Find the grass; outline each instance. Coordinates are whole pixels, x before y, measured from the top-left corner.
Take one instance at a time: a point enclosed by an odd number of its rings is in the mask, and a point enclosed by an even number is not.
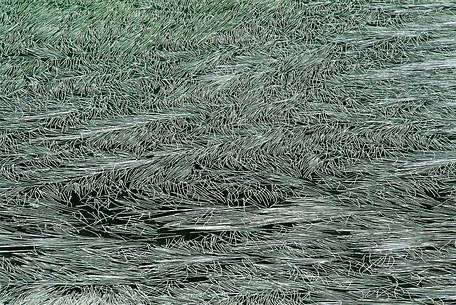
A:
[[[72,304],[231,304],[455,304],[456,300],[456,175],[455,44],[456,5],[450,1],[411,0],[289,1],[282,0],[90,1],[0,0],[0,299],[5,305]]]

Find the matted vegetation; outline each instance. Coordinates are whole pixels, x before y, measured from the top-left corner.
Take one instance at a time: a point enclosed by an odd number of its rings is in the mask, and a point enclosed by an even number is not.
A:
[[[162,304],[284,305],[301,304],[456,304],[456,2],[440,0],[375,0],[303,1],[281,0],[107,0],[0,0],[0,303],[11,305]]]

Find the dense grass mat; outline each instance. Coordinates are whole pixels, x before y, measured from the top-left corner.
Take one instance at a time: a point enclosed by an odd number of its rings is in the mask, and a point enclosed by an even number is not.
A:
[[[326,1],[258,0],[107,0],[0,0],[0,303],[6,305],[165,305],[212,304],[230,305],[358,304],[456,304],[456,2],[448,0],[364,0]]]

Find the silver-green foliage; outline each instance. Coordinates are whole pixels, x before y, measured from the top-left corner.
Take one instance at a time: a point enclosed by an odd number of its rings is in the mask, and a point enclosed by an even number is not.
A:
[[[456,300],[456,15],[456,2],[445,0],[346,0],[342,1],[242,0],[124,0],[29,0],[0,0],[0,300],[7,304],[274,304],[454,304]]]

